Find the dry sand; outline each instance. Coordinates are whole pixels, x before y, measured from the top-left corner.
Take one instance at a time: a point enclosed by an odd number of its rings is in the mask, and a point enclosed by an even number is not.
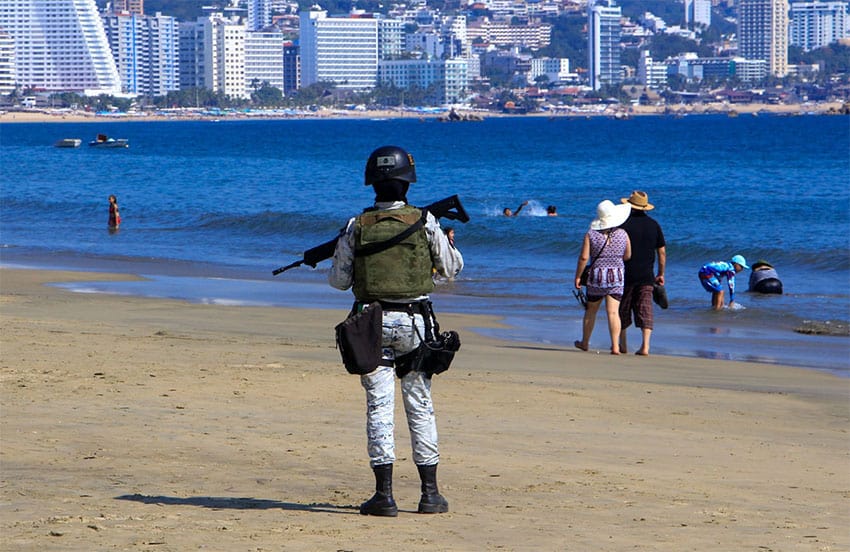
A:
[[[427,113],[419,114],[392,110],[364,111],[324,110],[309,115],[287,116],[256,115],[250,116],[243,113],[211,115],[190,114],[156,115],[152,114],[117,116],[106,116],[80,111],[46,110],[36,109],[21,111],[0,111],[0,123],[67,122],[87,122],[98,123],[140,121],[154,122],[158,121],[228,119],[284,119],[301,118],[321,119],[408,118],[413,119],[444,118],[446,113]],[[717,103],[701,105],[640,106],[630,106],[627,113],[636,116],[646,116],[670,114],[687,115],[710,113],[758,114],[763,113],[791,115],[812,113],[819,114],[835,113],[845,107],[841,101],[803,104],[763,104],[759,103],[741,104]],[[497,112],[459,111],[462,115],[474,115],[481,118],[502,117],[577,117],[621,115],[626,112],[622,106],[613,106],[601,112],[582,111],[578,112],[538,112],[525,115],[511,115]]]
[[[440,486],[452,509],[447,515],[416,515],[419,487],[402,412],[398,407],[395,495],[401,511],[396,519],[359,516],[357,506],[371,495],[373,482],[365,451],[364,396],[358,380],[344,372],[333,344],[332,327],[345,312],[201,305],[175,301],[75,293],[42,285],[46,282],[130,277],[5,269],[0,271],[2,410],[0,418],[0,548],[5,551],[80,550],[409,551],[617,551],[654,550],[677,551],[850,551],[849,379],[791,367],[697,359],[600,355],[482,338],[468,328],[498,323],[497,319],[443,314],[442,327],[461,330],[463,346],[451,369],[433,380],[441,441]],[[436,298],[440,313],[451,309]]]

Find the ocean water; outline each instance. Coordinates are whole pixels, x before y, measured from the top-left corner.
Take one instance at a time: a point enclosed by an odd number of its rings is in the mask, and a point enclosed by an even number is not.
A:
[[[491,118],[482,122],[448,123],[421,119],[127,122],[0,125],[0,262],[6,266],[116,270],[149,276],[143,283],[88,283],[69,287],[80,291],[141,294],[219,303],[306,306],[347,310],[352,296],[326,286],[327,260],[315,269],[300,267],[273,278],[270,271],[300,258],[302,251],[334,237],[350,216],[372,203],[371,188],[363,186],[363,166],[370,152],[379,145],[398,144],[414,154],[419,181],[411,186],[408,201],[419,206],[457,193],[471,217],[469,224],[443,221],[454,228],[467,265],[459,280],[439,286],[434,298],[436,310],[503,315],[512,329],[488,332],[499,337],[568,346],[580,336],[582,311],[572,294],[572,278],[581,241],[601,199],[617,201],[637,188],[647,191],[668,242],[667,284],[671,307],[656,313],[653,353],[798,365],[850,375],[850,337],[806,335],[794,331],[809,321],[847,324],[850,318],[850,131],[847,117],[708,116],[642,117],[624,121],[605,118]],[[777,269],[787,292],[779,297],[746,293],[748,273],[739,276],[736,297],[743,309],[714,312],[695,275],[703,262],[730,259],[733,254],[770,261]],[[127,150],[98,150],[84,145],[99,132],[131,140]],[[106,229],[108,194],[117,195],[124,224],[116,234]],[[601,313],[590,347],[608,351],[606,323]],[[81,138],[85,144],[76,150],[52,147],[60,138]],[[515,208],[526,199],[530,203],[517,218],[502,217],[502,207]],[[544,216],[548,204],[557,205],[559,217]],[[639,340],[634,328],[629,335],[632,348]]]

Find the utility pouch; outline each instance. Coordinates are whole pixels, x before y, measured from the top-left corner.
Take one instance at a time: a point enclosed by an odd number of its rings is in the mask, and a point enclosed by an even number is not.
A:
[[[359,375],[368,374],[377,368],[381,359],[382,323],[382,309],[380,303],[374,302],[364,307],[359,313],[354,311],[342,322],[335,327],[336,341],[344,366],[349,373]]]
[[[416,370],[423,372],[427,378],[431,378],[434,374],[439,374],[448,370],[453,360],[455,353],[461,346],[459,335],[456,331],[449,331],[440,333],[434,341],[423,341],[415,350],[396,358],[396,375],[401,378],[411,371]]]

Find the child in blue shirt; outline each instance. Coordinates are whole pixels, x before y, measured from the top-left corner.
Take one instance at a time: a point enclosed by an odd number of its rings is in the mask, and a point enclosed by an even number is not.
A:
[[[699,271],[699,279],[704,289],[712,294],[712,309],[721,311],[724,307],[724,290],[722,284],[722,278],[726,276],[730,297],[730,308],[734,303],[735,279],[735,275],[745,269],[749,269],[745,259],[742,255],[734,255],[730,262],[720,261],[715,261],[703,265]]]

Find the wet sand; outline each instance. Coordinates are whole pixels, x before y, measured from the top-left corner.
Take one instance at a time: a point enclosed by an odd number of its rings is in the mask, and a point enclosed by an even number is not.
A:
[[[221,306],[113,295],[72,293],[43,283],[132,276],[4,269],[0,271],[2,410],[0,432],[0,549],[11,550],[402,550],[848,550],[850,509],[849,379],[799,368],[679,357],[589,354],[573,349],[507,342],[482,337],[465,328],[499,325],[497,318],[441,314],[442,328],[459,330],[464,344],[451,369],[433,380],[441,443],[440,486],[451,505],[449,514],[427,516],[415,514],[420,489],[403,414],[397,404],[395,497],[402,512],[394,519],[359,516],[357,506],[371,495],[373,484],[365,449],[363,392],[356,378],[345,373],[333,344],[332,326],[345,316],[345,311]]]

